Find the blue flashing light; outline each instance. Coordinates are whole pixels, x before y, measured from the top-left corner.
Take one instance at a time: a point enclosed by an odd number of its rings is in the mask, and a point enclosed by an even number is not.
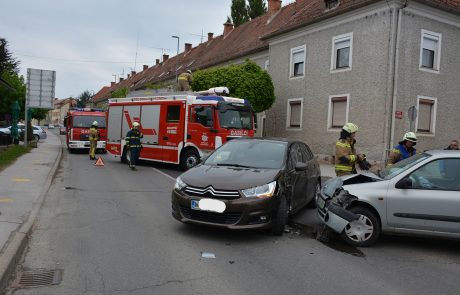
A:
[[[212,101],[224,101],[223,97],[217,96],[200,96],[195,99],[197,99],[207,101],[205,100]]]

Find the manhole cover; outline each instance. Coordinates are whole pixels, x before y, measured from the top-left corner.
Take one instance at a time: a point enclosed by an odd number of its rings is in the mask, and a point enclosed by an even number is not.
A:
[[[29,288],[56,285],[60,283],[62,279],[63,270],[59,269],[54,270],[40,269],[31,270],[23,271],[18,272],[17,277],[13,286],[15,288]]]

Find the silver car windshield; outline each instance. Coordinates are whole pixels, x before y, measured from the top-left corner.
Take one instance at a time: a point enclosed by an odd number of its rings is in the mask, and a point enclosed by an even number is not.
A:
[[[267,169],[278,169],[282,167],[284,160],[287,146],[286,142],[267,141],[233,140],[221,147],[212,154],[209,157],[204,163],[208,165],[241,167]]]
[[[386,180],[391,179],[396,176],[424,160],[430,157],[431,157],[431,155],[424,153],[422,153],[408,158],[401,161],[380,171],[379,176],[385,179]]]

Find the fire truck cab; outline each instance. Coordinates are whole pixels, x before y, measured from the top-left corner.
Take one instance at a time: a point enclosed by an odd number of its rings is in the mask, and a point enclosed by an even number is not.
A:
[[[106,128],[106,112],[102,110],[87,108],[76,108],[69,110],[64,120],[64,125],[66,128],[66,141],[69,152],[79,149],[90,149],[89,136],[89,129],[94,121],[98,122],[98,128],[100,136],[96,149],[105,153],[107,133]]]
[[[122,162],[126,162],[129,156],[124,139],[127,133],[132,127],[132,122],[139,122],[143,136],[141,140],[143,146],[139,159],[160,162],[178,164],[182,169],[186,170],[198,164],[200,159],[233,138],[245,136],[254,136],[254,112],[248,100],[223,96],[219,94],[229,93],[226,87],[218,87],[197,93],[185,93],[154,96],[109,99],[107,149],[114,156],[120,156]]]

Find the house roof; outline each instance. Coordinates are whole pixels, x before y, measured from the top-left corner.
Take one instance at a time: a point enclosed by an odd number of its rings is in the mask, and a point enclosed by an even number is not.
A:
[[[233,29],[229,34],[217,36],[187,51],[179,54],[147,69],[137,73],[122,81],[113,85],[107,90],[103,87],[93,98],[104,100],[112,92],[125,87],[132,90],[145,88],[149,83],[153,84],[175,78],[177,65],[178,75],[188,69],[195,70],[207,68],[269,49],[268,39],[324,19],[333,17],[351,10],[385,0],[341,0],[337,8],[326,10],[325,0],[298,0],[283,7],[273,14],[267,13]],[[460,0],[411,0],[424,4],[460,15]]]
[[[106,99],[110,98],[111,95],[110,88],[109,86],[104,86],[94,95],[92,96],[90,101],[93,103],[95,103],[106,100]]]

